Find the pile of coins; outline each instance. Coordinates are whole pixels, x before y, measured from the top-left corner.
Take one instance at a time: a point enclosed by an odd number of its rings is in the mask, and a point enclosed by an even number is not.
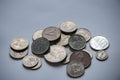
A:
[[[40,68],[42,64],[41,57],[45,57],[44,58],[48,63],[52,64],[56,64],[60,63],[63,64],[67,64],[66,69],[66,73],[71,77],[79,77],[83,75],[85,71],[85,69],[89,67],[92,61],[93,55],[90,51],[86,49],[86,43],[90,41],[90,46],[93,50],[97,51],[96,56],[97,59],[100,60],[106,60],[108,57],[108,55],[106,51],[105,51],[109,46],[109,42],[105,37],[101,36],[96,36],[92,38],[91,32],[88,29],[84,28],[77,28],[77,25],[72,21],[64,21],[66,22],[62,22],[59,26],[59,29],[58,27],[50,26],[44,29],[40,29],[34,32],[32,37],[33,41],[31,45],[31,48],[32,54],[28,54],[28,51],[29,41],[24,38],[20,37],[13,39],[10,43],[10,56],[15,59],[22,59],[23,66],[30,69],[36,69]]]

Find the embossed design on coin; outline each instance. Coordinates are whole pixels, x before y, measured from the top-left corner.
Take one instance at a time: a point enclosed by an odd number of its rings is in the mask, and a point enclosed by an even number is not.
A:
[[[43,30],[42,29],[38,29],[40,30],[35,31],[33,35],[33,40],[35,40],[43,36],[42,35]]]
[[[50,48],[50,52],[48,54],[44,55],[45,59],[49,62],[53,63],[57,63],[63,61],[66,57],[67,53],[66,55],[66,51],[64,47],[59,45],[52,45]]]
[[[92,59],[93,57],[93,55],[91,51],[87,49],[83,49],[83,51],[87,52],[91,57]]]
[[[93,48],[95,50],[103,50],[109,47],[109,41],[107,40],[108,39],[102,36],[97,36],[93,37],[90,41],[90,45],[92,49]]]
[[[102,61],[107,59],[108,57],[108,55],[106,51],[99,51],[96,53],[96,57],[97,59]]]

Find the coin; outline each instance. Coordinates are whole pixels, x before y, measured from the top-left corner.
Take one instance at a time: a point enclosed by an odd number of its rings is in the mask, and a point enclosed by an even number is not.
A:
[[[60,30],[56,27],[51,26],[46,28],[43,30],[42,37],[43,35],[43,37],[48,39],[49,41],[53,41],[59,39],[61,34]]]
[[[77,29],[77,25],[72,21],[64,21],[66,22],[62,22],[59,27],[60,27],[60,30],[64,32],[69,33],[73,32]]]
[[[80,35],[74,34],[76,35],[72,35],[69,39],[68,43],[71,48],[75,50],[79,50],[83,49],[86,45],[86,41],[84,37]]]
[[[28,47],[29,43],[30,42],[26,39],[22,37],[18,37],[18,38],[13,39],[10,44],[11,48],[13,48],[15,50],[23,50]]]
[[[96,53],[96,57],[98,60],[102,60],[102,61],[107,59],[108,57],[108,55],[106,51],[99,51]]]
[[[87,49],[83,49],[83,51],[87,52],[90,56],[92,59],[93,57],[93,55],[91,51]]]
[[[90,56],[87,52],[83,51],[77,51],[73,53],[70,58],[71,61],[75,60],[81,62],[84,66],[86,68],[90,65],[91,61],[91,57]]]
[[[77,61],[71,61],[67,66],[66,68],[67,72],[68,75],[75,78],[79,77],[83,75],[85,71],[83,64]]]
[[[66,57],[67,56],[66,51],[64,47],[59,45],[52,45],[50,48],[50,52],[48,54],[44,55],[45,59],[49,62],[53,63],[57,63],[63,61]]]
[[[31,46],[32,52],[35,54],[43,54],[48,51],[50,45],[49,41],[45,38],[41,37],[42,38],[39,38],[33,41],[32,45]]]
[[[87,41],[89,41],[91,37],[91,34],[89,30],[85,28],[80,28],[76,31],[75,35],[76,34],[82,35],[85,39]]]
[[[109,41],[107,40],[108,39],[102,36],[96,36],[94,37],[90,40],[90,44],[91,48],[93,48],[95,50],[103,50],[108,48],[109,46]]]
[[[35,31],[32,38],[34,39],[32,40],[35,40],[43,36],[42,35],[43,30],[42,29],[38,29],[40,30]]]

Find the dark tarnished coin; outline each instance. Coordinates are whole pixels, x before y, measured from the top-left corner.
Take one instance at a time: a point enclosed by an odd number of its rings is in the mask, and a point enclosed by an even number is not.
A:
[[[81,62],[84,66],[86,68],[90,65],[91,61],[91,57],[90,56],[87,52],[83,51],[77,51],[75,52],[71,55],[70,60],[73,61],[75,60]]]
[[[84,73],[85,72],[84,65],[78,61],[71,61],[67,66],[66,68],[67,72],[68,75],[75,78],[82,76]]]
[[[33,41],[31,48],[32,48],[32,52],[35,54],[43,54],[48,50],[50,45],[49,41],[45,38],[41,37],[42,38],[39,38]]]
[[[53,41],[58,39],[59,38],[60,38],[61,33],[59,29],[56,27],[51,26],[43,30],[42,36],[45,38],[46,38],[50,41]]]
[[[75,50],[79,50],[83,49],[86,45],[86,41],[84,37],[80,35],[74,34],[76,35],[73,35],[70,37],[68,42],[70,47]]]

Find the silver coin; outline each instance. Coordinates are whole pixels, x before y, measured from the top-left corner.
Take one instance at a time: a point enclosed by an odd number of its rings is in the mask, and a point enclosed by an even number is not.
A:
[[[92,49],[93,48],[95,50],[103,50],[109,47],[109,41],[107,40],[108,39],[102,36],[97,36],[93,37],[90,41],[90,45]]]
[[[9,53],[11,57],[16,59],[20,59],[24,57],[28,54],[28,49],[27,49],[23,51],[16,51],[10,48]]]
[[[10,44],[11,48],[13,48],[15,50],[23,50],[28,47],[29,43],[30,42],[26,39],[22,37],[18,37],[20,38],[16,38],[12,40]]]
[[[96,54],[96,58],[99,60],[106,60],[108,57],[108,55],[106,51],[98,51]]]
[[[64,32],[69,33],[73,32],[77,29],[77,25],[72,21],[64,21],[66,22],[62,22],[59,27],[60,27],[60,30]]]
[[[39,38],[42,37],[42,33],[43,31],[44,30],[40,29],[36,31],[35,31],[32,37],[34,41],[35,40]]]
[[[92,59],[93,57],[93,55],[91,51],[87,49],[83,49],[83,51],[87,52],[90,56]]]
[[[49,62],[53,63],[57,63],[63,61],[66,57],[67,56],[66,51],[64,47],[59,45],[52,45],[50,48],[50,52],[48,54],[44,55],[45,59]]]
[[[91,34],[89,30],[85,28],[80,28],[76,31],[75,35],[76,34],[82,35],[85,39],[87,41],[89,41],[91,37]]]

